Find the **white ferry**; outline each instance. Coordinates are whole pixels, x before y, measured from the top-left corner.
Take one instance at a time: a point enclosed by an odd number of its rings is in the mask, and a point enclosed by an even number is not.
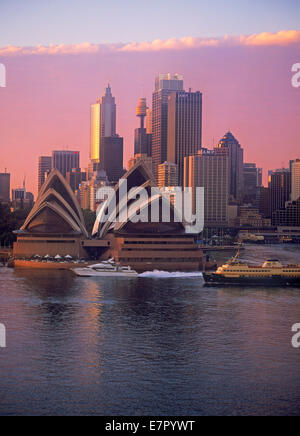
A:
[[[114,259],[110,259],[110,260],[99,263],[82,268],[75,268],[72,270],[77,276],[84,277],[138,277],[138,273],[129,266],[123,266],[116,263]]]
[[[276,259],[271,259],[266,261],[260,266],[250,265],[239,261],[239,251],[236,256],[227,263],[217,269],[216,273],[203,273],[204,280],[207,285],[257,285],[280,286],[300,286],[300,265],[282,265],[280,261]]]

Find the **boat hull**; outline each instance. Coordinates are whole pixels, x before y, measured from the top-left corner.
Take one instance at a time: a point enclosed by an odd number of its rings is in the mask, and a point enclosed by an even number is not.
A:
[[[123,277],[130,278],[134,278],[138,277],[138,273],[137,273],[133,271],[129,273],[130,272],[123,272],[105,271],[101,272],[97,271],[92,271],[87,268],[88,269],[82,268],[83,269],[77,268],[79,269],[73,269],[73,271],[77,276],[82,277],[114,277],[118,278],[120,277],[125,278]]]
[[[205,285],[210,286],[228,285],[233,286],[269,286],[273,287],[292,286],[300,287],[300,277],[284,277],[280,276],[260,277],[226,277],[222,274],[210,273],[203,273],[203,277],[205,282]]]

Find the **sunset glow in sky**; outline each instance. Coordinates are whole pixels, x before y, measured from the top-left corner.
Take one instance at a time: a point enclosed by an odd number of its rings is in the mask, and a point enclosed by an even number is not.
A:
[[[176,72],[184,75],[185,89],[200,90],[203,94],[203,145],[210,148],[230,129],[244,147],[246,161],[255,162],[266,170],[287,166],[290,159],[300,158],[300,88],[291,87],[292,65],[300,62],[300,4],[298,0],[235,1],[165,0],[146,2],[115,0],[108,2],[97,0],[55,0],[51,2],[42,0],[0,0],[0,62],[7,67],[7,87],[0,89],[0,173],[6,168],[12,175],[12,187],[20,187],[26,172],[28,189],[36,194],[38,156],[51,154],[51,150],[67,148],[81,151],[81,167],[87,167],[89,154],[89,125],[90,105],[103,93],[108,80],[117,104],[117,131],[125,140],[125,166],[132,154],[134,128],[138,126],[135,109],[139,97],[146,97],[150,106],[155,76],[161,72]]]

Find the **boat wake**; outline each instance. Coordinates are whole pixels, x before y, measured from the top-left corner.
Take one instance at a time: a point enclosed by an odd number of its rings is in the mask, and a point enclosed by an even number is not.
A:
[[[171,272],[165,271],[155,270],[153,271],[149,271],[139,274],[139,277],[146,278],[178,278],[182,279],[187,278],[202,278],[203,276],[201,272]]]

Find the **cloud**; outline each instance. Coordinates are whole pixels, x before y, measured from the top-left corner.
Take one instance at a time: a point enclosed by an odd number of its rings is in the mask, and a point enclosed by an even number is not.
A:
[[[81,43],[83,44],[77,44],[69,45],[61,44],[57,45],[51,44],[48,46],[39,45],[35,47],[18,47],[14,46],[0,47],[0,56],[28,55],[55,55],[74,54],[91,53],[95,53],[99,51],[99,44]]]
[[[273,45],[282,46],[300,43],[300,31],[296,30],[291,30],[285,31],[286,30],[275,33],[269,33],[265,32],[246,36],[230,36],[226,35],[221,38],[208,38],[186,37],[179,39],[172,38],[167,40],[162,40],[158,39],[150,42],[130,43],[121,48],[122,51],[152,51],[188,49],[205,47],[234,46],[269,46]]]
[[[174,50],[179,50],[189,48],[196,48],[208,46],[216,46],[220,45],[221,40],[217,39],[194,38],[192,37],[185,37],[180,39],[171,38],[167,40],[162,40],[158,39],[148,42],[142,42],[140,43],[134,42],[124,45],[121,49],[121,51],[128,51],[126,52],[135,51],[139,51],[143,52],[148,51]]]
[[[265,45],[269,46],[270,45],[281,45],[281,46],[300,43],[300,31],[296,30],[291,30],[285,31],[286,30],[275,33],[269,33],[265,32],[258,34],[256,34],[246,37],[241,36],[240,39],[241,44],[258,46],[259,45],[263,46]]]
[[[300,30],[285,30],[275,33],[266,32],[249,35],[231,36],[226,35],[219,38],[184,37],[179,39],[171,38],[164,40],[158,39],[146,42],[133,42],[125,44],[97,44],[85,43],[68,45],[64,44],[44,46],[40,45],[33,47],[22,47],[12,46],[0,47],[0,56],[33,55],[54,55],[77,54],[105,52],[151,52],[169,50],[177,50],[194,49],[204,47],[237,46],[286,46],[294,44],[300,44]]]

